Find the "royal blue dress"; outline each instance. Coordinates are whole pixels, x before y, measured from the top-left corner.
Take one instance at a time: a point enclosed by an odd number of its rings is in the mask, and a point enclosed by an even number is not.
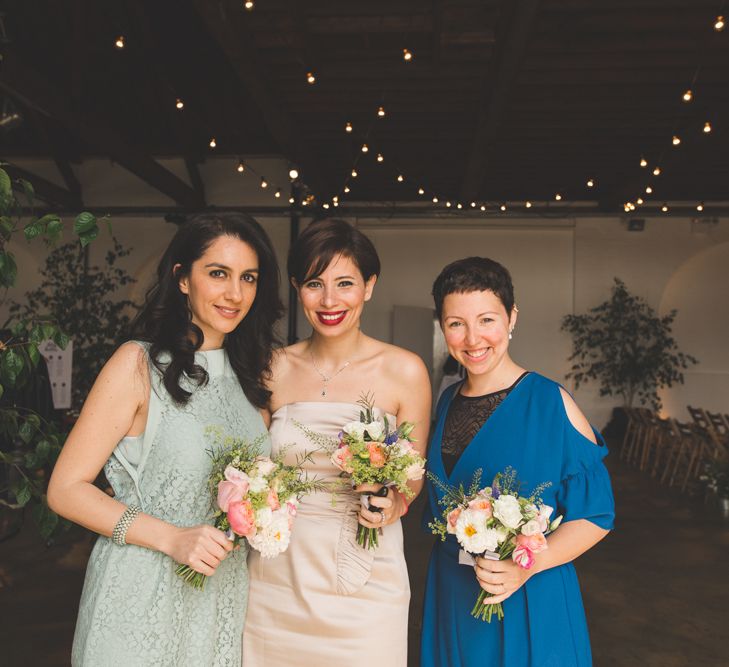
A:
[[[472,617],[470,612],[480,591],[473,567],[458,564],[459,547],[454,536],[450,534],[444,543],[438,540],[432,551],[426,585],[421,650],[421,667],[584,667],[592,664],[588,630],[578,582],[574,566],[568,563],[534,575],[503,603],[504,620],[489,623]],[[552,482],[542,494],[543,501],[556,509],[551,518],[564,514],[564,522],[586,519],[607,530],[613,528],[614,504],[609,476],[602,461],[608,452],[601,435],[595,431],[599,446],[577,432],[567,416],[558,384],[532,371],[523,378],[496,409],[460,456],[450,476],[446,474],[441,455],[441,443],[445,421],[452,397],[460,387],[460,383],[448,388],[439,402],[436,427],[428,457],[428,470],[448,484],[469,486],[476,468],[483,468],[482,487],[489,485],[496,474],[511,465],[522,483],[521,495],[525,495],[542,482]],[[429,480],[424,525],[443,512],[437,501],[443,493]]]

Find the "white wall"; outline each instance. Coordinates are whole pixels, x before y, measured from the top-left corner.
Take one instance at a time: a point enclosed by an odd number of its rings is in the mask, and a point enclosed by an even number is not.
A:
[[[559,331],[560,319],[568,312],[583,312],[608,297],[614,276],[618,276],[662,314],[675,307],[679,310],[674,333],[681,349],[698,357],[701,363],[686,374],[686,384],[663,392],[666,412],[684,419],[686,402],[724,412],[729,411],[729,322],[729,219],[707,230],[686,218],[647,219],[644,232],[628,232],[618,216],[601,218],[469,220],[465,219],[380,220],[374,217],[351,220],[371,237],[381,256],[384,271],[363,317],[364,331],[388,341],[392,335],[392,310],[395,305],[432,307],[430,291],[433,280],[446,262],[473,254],[486,255],[505,264],[513,276],[520,314],[512,346],[513,357],[526,366],[563,382],[570,350],[570,338]],[[201,169],[209,202],[218,205],[255,205],[280,203],[272,197],[275,186],[286,187],[288,166],[283,160],[254,159],[249,162],[273,184],[268,190],[261,190],[259,176],[235,172],[235,158],[209,160]],[[107,160],[93,160],[77,169],[88,206],[168,206],[170,201]],[[160,217],[117,217],[112,221],[115,237],[134,249],[125,266],[140,281],[129,290],[134,300],[140,300],[154,272],[156,262],[176,228]],[[38,271],[46,252],[42,244],[14,240],[11,245],[19,264],[19,286],[8,295],[17,298],[38,283]],[[600,398],[592,387],[586,385],[575,394],[579,403],[596,425],[603,426],[617,400]],[[263,218],[259,220],[271,236],[284,272],[290,229],[287,218]],[[60,183],[52,165],[27,162],[21,165]],[[92,246],[92,260],[100,260],[109,242],[105,231]],[[183,179],[187,175],[178,160],[165,163]],[[306,335],[307,328],[299,316],[299,335]],[[286,303],[287,285],[283,280],[281,296]]]

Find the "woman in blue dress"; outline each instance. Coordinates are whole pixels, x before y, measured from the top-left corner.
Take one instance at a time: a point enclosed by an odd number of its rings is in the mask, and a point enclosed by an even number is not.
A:
[[[268,453],[265,425],[258,410],[267,403],[270,393],[263,384],[272,359],[273,325],[280,312],[278,266],[269,240],[263,229],[248,215],[201,215],[180,227],[160,262],[157,280],[135,325],[134,340],[121,346],[104,366],[61,453],[49,484],[48,503],[56,512],[100,534],[89,559],[72,650],[73,667],[160,666],[241,667],[241,638],[248,594],[247,548],[234,550],[223,532],[213,527],[208,480],[211,469],[209,427],[218,427],[226,435],[251,441],[261,438],[263,454]],[[175,574],[176,563],[185,564],[209,577],[203,591],[192,588]],[[102,467],[114,490],[113,499],[92,484]]]
[[[510,358],[508,348],[518,318],[509,271],[493,260],[474,257],[454,262],[443,269],[433,285],[435,306],[450,354],[466,368],[467,379],[446,389],[438,405],[436,426],[428,457],[429,472],[448,484],[469,486],[476,469],[483,469],[482,486],[489,485],[496,474],[511,465],[522,484],[522,496],[544,482],[551,484],[542,494],[543,501],[555,509],[553,516],[564,515],[563,524],[547,538],[548,548],[536,555],[532,568],[523,569],[510,560],[498,561],[476,558],[476,565],[459,564],[459,547],[453,535],[433,547],[427,578],[421,651],[422,667],[583,667],[592,663],[587,625],[573,560],[600,541],[613,527],[614,505],[609,477],[602,461],[608,451],[600,434],[592,428],[569,394],[559,384],[534,372],[527,371]],[[493,596],[489,601],[503,604],[504,618],[488,623],[469,614],[481,588]],[[425,523],[441,515],[441,490],[429,481]]]

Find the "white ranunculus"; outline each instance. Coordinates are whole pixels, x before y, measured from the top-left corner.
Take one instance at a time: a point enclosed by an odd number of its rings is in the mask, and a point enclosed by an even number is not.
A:
[[[353,421],[348,423],[343,426],[342,430],[349,435],[361,440],[364,438],[365,424],[359,421]]]
[[[261,476],[255,476],[250,479],[250,485],[249,487],[250,491],[258,493],[264,491],[268,488],[268,484],[265,478]]]
[[[256,511],[256,523],[259,528],[265,528],[270,525],[273,519],[273,514],[272,510],[268,507],[264,507]]]
[[[382,422],[378,421],[374,421],[363,425],[366,431],[369,436],[371,440],[380,440],[384,434],[384,426]]]
[[[537,519],[532,519],[523,525],[521,529],[521,533],[528,536],[543,532],[541,528],[540,523]]]
[[[256,460],[256,464],[255,468],[258,475],[263,476],[267,476],[276,469],[276,465],[270,458],[266,457],[258,457]]]
[[[513,529],[518,528],[522,521],[522,512],[518,500],[515,496],[507,494],[502,494],[498,499],[494,501],[493,510],[493,515],[506,526]]]
[[[283,513],[272,513],[271,521],[265,527],[260,530],[250,539],[250,543],[253,548],[260,552],[261,556],[265,558],[271,558],[276,556],[286,550],[289,544],[291,534],[288,517]]]
[[[497,550],[499,544],[503,541],[502,537],[502,533],[499,529],[495,529],[491,528],[484,531],[485,550],[493,552]]]

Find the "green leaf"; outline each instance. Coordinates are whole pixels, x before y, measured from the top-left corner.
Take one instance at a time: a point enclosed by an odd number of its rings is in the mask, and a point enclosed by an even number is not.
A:
[[[1,383],[0,386],[0,399],[3,396],[4,392],[4,388]]]
[[[15,490],[16,502],[22,507],[26,505],[32,497],[32,492],[29,481],[24,478]]]
[[[86,247],[88,245],[94,240],[96,239],[99,233],[99,229],[97,225],[95,227],[85,232],[79,234],[79,239],[82,247]]]
[[[89,231],[97,227],[97,220],[95,216],[88,212],[81,212],[76,218],[74,224],[74,232],[80,236],[84,233]]]
[[[42,325],[42,340],[52,339],[56,333],[58,328],[56,325],[51,322],[43,322]]]
[[[40,359],[40,354],[38,348],[36,344],[30,343],[27,348],[27,352],[33,367],[37,366]]]
[[[28,224],[24,227],[24,232],[25,238],[29,241],[33,239],[42,234],[44,230],[43,225],[39,221],[35,221]]]
[[[36,447],[36,454],[38,458],[41,463],[46,461],[51,451],[51,446],[49,441],[45,439],[41,439],[38,443]]]
[[[28,444],[32,440],[35,430],[32,425],[28,421],[24,421],[18,430],[18,436],[22,439],[24,443]]]
[[[10,178],[8,174],[4,169],[0,168],[0,195],[5,201],[12,199],[12,183]]]
[[[25,195],[31,205],[35,197],[35,193],[33,185],[28,181],[24,179],[20,178],[16,180],[21,186]]]
[[[17,267],[12,253],[3,251],[0,250],[0,287],[12,287],[15,285],[17,274]]]
[[[9,348],[3,352],[0,357],[0,369],[7,384],[13,386],[15,383],[18,375],[24,366],[22,357],[13,349]]]
[[[32,514],[34,520],[38,526],[41,536],[45,539],[49,538],[57,526],[60,518],[48,507],[45,495],[38,504],[33,507]]]
[[[49,222],[46,229],[46,236],[49,243],[54,244],[60,239],[63,231],[63,222],[58,218]]]
[[[65,349],[68,344],[70,337],[66,333],[59,329],[57,329],[51,339],[62,349],[66,350]]]
[[[9,217],[5,216],[0,216],[0,236],[5,240],[9,240],[15,228],[13,222]]]

